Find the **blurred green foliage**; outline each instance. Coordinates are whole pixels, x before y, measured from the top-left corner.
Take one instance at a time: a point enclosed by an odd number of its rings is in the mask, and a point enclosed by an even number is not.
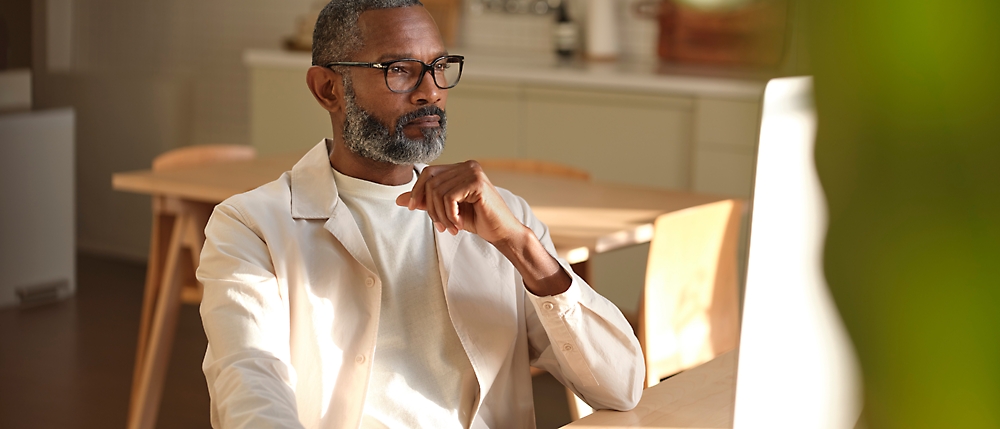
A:
[[[816,164],[831,212],[824,260],[828,283],[859,355],[865,384],[865,420],[867,428],[1000,428],[1000,21],[1000,1],[888,0],[800,1],[808,11],[807,39],[809,66],[814,77],[818,118]]]

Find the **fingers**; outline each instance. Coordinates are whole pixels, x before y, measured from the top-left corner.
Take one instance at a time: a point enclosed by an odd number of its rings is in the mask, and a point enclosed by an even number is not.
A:
[[[465,228],[466,220],[463,216],[459,206],[464,202],[474,202],[479,200],[478,194],[481,182],[485,182],[485,177],[478,168],[478,164],[471,162],[444,166],[431,166],[424,169],[414,186],[411,192],[400,195],[397,199],[397,204],[406,206],[411,209],[419,209],[426,210],[440,233],[447,229],[452,235]],[[475,216],[471,212],[468,216]]]
[[[462,223],[459,217],[459,204],[465,200],[469,193],[475,192],[474,180],[470,182],[470,176],[459,172],[451,172],[438,175],[427,182],[425,194],[428,205],[428,212],[434,220],[440,224],[453,235],[462,229]]]
[[[406,192],[402,194],[399,195],[395,201],[398,206],[408,207],[409,204],[411,200],[411,197],[412,191],[410,192]]]
[[[436,188],[436,199],[442,203],[442,209],[440,214],[454,229],[453,234],[457,234],[458,230],[464,229],[464,222],[460,215],[460,204],[469,200],[476,190],[475,179],[467,175],[459,175],[439,184]]]

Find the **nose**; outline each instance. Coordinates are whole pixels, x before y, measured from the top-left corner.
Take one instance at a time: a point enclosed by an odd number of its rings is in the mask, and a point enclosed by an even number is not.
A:
[[[430,69],[426,69],[420,83],[414,91],[410,93],[412,103],[419,106],[435,104],[441,101],[441,97],[443,90],[437,87],[433,79],[433,71]]]

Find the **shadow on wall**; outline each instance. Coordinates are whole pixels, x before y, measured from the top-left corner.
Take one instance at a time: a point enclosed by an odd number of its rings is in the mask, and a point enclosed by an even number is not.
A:
[[[157,154],[189,143],[193,87],[188,78],[129,74],[75,75],[35,74],[34,97],[35,108],[73,107],[77,113],[76,148],[77,241],[79,249],[144,261],[148,252],[151,211],[150,197],[113,191],[111,187],[111,176],[114,172],[149,168],[153,159]]]

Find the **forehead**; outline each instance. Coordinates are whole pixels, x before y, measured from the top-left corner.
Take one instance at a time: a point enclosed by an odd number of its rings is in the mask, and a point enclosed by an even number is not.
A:
[[[411,7],[391,8],[365,11],[358,17],[358,24],[363,44],[358,54],[366,61],[381,61],[405,57],[429,60],[446,53],[438,28],[429,13],[421,6],[409,6]]]

